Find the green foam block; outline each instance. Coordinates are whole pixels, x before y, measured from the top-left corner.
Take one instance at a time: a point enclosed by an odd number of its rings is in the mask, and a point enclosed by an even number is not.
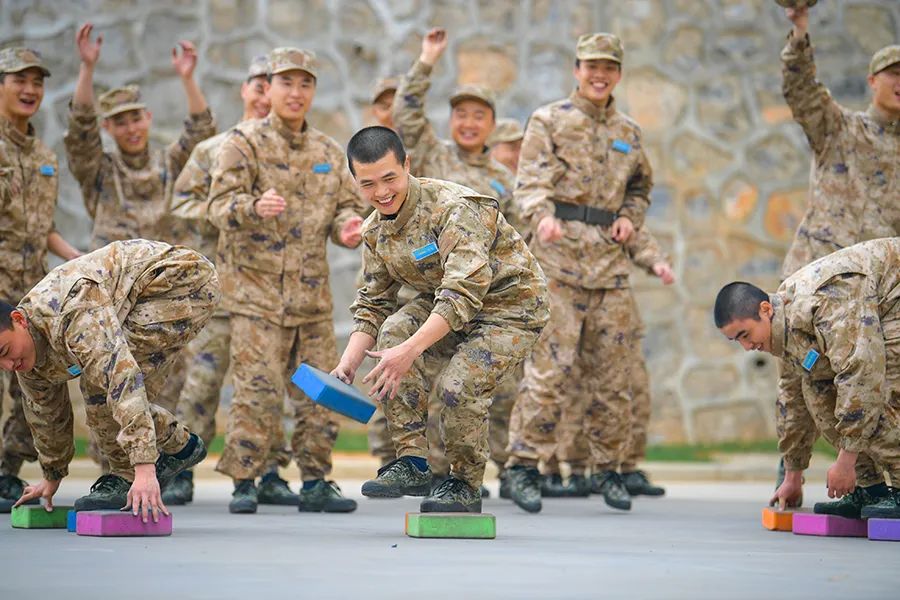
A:
[[[43,506],[23,505],[15,508],[11,512],[10,521],[12,528],[38,529],[36,528],[52,528],[67,529],[67,512],[74,509],[70,506],[54,506],[52,512],[47,512]]]
[[[494,539],[496,535],[496,520],[494,515],[482,513],[406,513],[406,519],[405,532],[407,536],[419,538],[456,538],[479,539]]]

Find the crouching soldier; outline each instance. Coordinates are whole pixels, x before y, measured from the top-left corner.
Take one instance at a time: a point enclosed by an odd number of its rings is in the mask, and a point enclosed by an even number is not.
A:
[[[352,308],[356,326],[334,375],[350,383],[366,354],[380,360],[364,381],[373,383],[371,393],[382,402],[398,458],[380,469],[376,478],[363,484],[362,493],[370,497],[427,496],[420,506],[423,512],[481,512],[480,488],[488,455],[488,412],[495,389],[529,353],[549,316],[548,288],[541,269],[524,242],[499,211],[498,201],[451,182],[410,177],[408,160],[399,137],[388,128],[372,127],[359,131],[348,144],[348,161],[363,197],[376,209],[363,225],[364,279]],[[431,473],[427,464],[428,448],[426,438],[428,394],[435,386],[442,404],[440,430],[450,464],[450,477],[430,491]],[[420,294],[397,311],[397,292],[404,284]]]
[[[87,423],[112,471],[93,484],[90,494],[75,501],[75,510],[117,509],[125,507],[157,519],[160,512],[168,514],[160,495],[160,488],[182,470],[200,462],[207,454],[203,443],[156,403],[168,369],[179,351],[197,334],[207,321],[219,299],[218,277],[211,263],[193,250],[145,240],[118,241],[54,269],[14,307],[0,302],[0,369],[15,371],[24,394],[24,408],[43,472],[42,482],[26,488],[18,504],[42,496],[49,507],[74,454],[72,407],[67,395],[67,381],[81,375],[80,387],[85,399]]]
[[[746,349],[769,352],[783,361],[776,416],[778,420],[779,448],[784,458],[786,477],[771,500],[783,506],[795,502],[802,492],[802,471],[808,467],[817,429],[840,453],[827,473],[829,497],[841,500],[815,504],[814,512],[854,518],[867,517],[900,518],[900,490],[887,488],[883,478],[886,471],[895,487],[900,481],[900,238],[885,238],[857,244],[819,259],[789,276],[772,296],[750,284],[736,281],[722,288],[715,302],[715,321],[722,333]]]

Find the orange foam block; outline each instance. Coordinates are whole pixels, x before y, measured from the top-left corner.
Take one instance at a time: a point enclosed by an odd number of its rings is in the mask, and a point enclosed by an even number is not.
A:
[[[764,528],[774,531],[782,531],[791,532],[793,529],[793,517],[795,513],[804,513],[809,512],[803,509],[787,509],[783,511],[773,507],[765,507],[762,511],[762,524]]]

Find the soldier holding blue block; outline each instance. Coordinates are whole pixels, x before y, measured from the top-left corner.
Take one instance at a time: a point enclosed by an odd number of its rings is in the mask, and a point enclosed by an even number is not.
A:
[[[488,411],[495,389],[529,353],[549,316],[547,285],[541,269],[524,242],[501,214],[497,200],[450,182],[410,177],[408,158],[398,135],[385,127],[370,127],[357,132],[348,145],[349,164],[364,199],[376,209],[363,225],[364,279],[352,308],[356,327],[340,362],[332,373],[349,384],[367,353],[380,361],[363,381],[373,383],[371,393],[382,402],[398,458],[380,469],[376,478],[363,484],[362,493],[369,497],[427,496],[420,506],[423,512],[481,512],[480,488],[488,455]],[[450,464],[450,477],[432,491],[426,435],[428,394],[436,386],[441,403],[441,431]],[[402,284],[414,289],[420,294],[398,310],[397,293]]]

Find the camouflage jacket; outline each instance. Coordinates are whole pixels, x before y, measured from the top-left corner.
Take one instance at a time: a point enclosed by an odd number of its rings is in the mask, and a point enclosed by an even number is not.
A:
[[[35,366],[31,371],[17,373],[25,398],[24,406],[45,478],[55,481],[65,476],[74,451],[72,407],[67,395],[67,381],[80,375],[95,388],[108,390],[105,400],[122,429],[117,439],[134,464],[153,463],[157,457],[155,431],[141,371],[134,355],[150,354],[153,349],[130,345],[121,325],[126,318],[146,323],[175,320],[191,315],[192,305],[185,302],[172,302],[167,313],[146,313],[139,308],[141,299],[152,296],[160,268],[176,265],[183,269],[201,270],[200,276],[209,279],[216,278],[214,267],[193,250],[146,240],[131,240],[115,243],[54,268],[17,306],[26,316],[37,354]]]
[[[351,217],[364,214],[363,203],[356,192],[343,150],[333,139],[306,124],[300,133],[294,133],[274,114],[266,118],[241,123],[230,131],[217,156],[210,187],[208,217],[220,231],[218,262],[223,291],[222,309],[232,313],[263,318],[286,327],[332,318],[332,305],[326,249],[328,236],[337,244],[341,228]],[[255,211],[255,201],[271,187],[287,202],[286,210],[277,217],[261,219]]]
[[[125,155],[118,151],[104,152],[97,115],[93,107],[75,104],[70,108],[69,127],[64,137],[65,147],[70,170],[79,183],[87,212],[94,221],[91,242],[92,248],[98,248],[112,241],[139,238],[181,242],[183,232],[169,214],[172,186],[194,147],[198,142],[215,134],[215,124],[209,111],[190,116],[181,137],[163,150],[147,150],[139,155]]]
[[[900,345],[900,238],[886,238],[858,244],[813,262],[785,280],[771,299],[776,312],[772,321],[772,351],[783,363],[776,415],[780,449],[789,470],[801,470],[807,468],[818,426],[824,437],[837,447],[855,452],[864,451],[870,438],[881,428],[893,426],[886,421],[885,409],[890,399],[890,390],[886,383],[886,369],[899,370],[900,364],[886,364],[886,345]],[[900,352],[894,351],[894,361]]]
[[[402,284],[422,293],[433,294],[435,299],[433,313],[443,316],[455,332],[474,322],[513,325],[518,328],[541,329],[549,318],[549,298],[546,282],[540,267],[522,239],[499,212],[496,199],[479,195],[472,190],[450,182],[410,177],[408,195],[395,219],[384,219],[378,212],[371,214],[363,226],[364,250],[364,281],[351,308],[354,315],[355,329],[376,337],[385,319],[396,311],[398,291]]]
[[[642,227],[652,185],[651,168],[642,147],[642,134],[636,123],[616,110],[614,100],[605,108],[599,108],[574,91],[570,97],[541,107],[530,118],[522,145],[515,194],[515,200],[530,231],[535,231],[541,219],[554,213],[554,201],[583,205],[606,210],[630,219],[636,229]],[[622,246],[611,239],[610,228],[577,221],[562,221],[564,236],[557,242],[545,244],[533,236],[531,247],[548,276],[567,284],[592,289],[628,287],[629,260]]]
[[[515,224],[517,215],[511,214],[511,204],[514,181],[514,175],[503,165],[490,156],[487,148],[480,154],[474,156],[462,151],[453,140],[442,140],[438,138],[432,125],[427,118],[425,110],[425,98],[430,85],[431,66],[417,61],[402,80],[396,93],[393,114],[395,126],[405,146],[411,153],[411,172],[417,176],[451,181],[474,190],[480,194],[498,199],[503,213],[511,223]]]
[[[823,84],[817,80],[812,48],[808,36],[798,40],[791,36],[782,52],[784,96],[796,120],[802,127],[813,153],[808,206],[784,263],[782,277],[786,278],[801,267],[832,252],[865,240],[900,235],[900,120],[890,121],[872,105],[866,112],[853,111],[838,104]]]
[[[55,154],[35,137],[33,127],[29,125],[28,135],[23,135],[6,118],[0,117],[0,298],[15,304],[47,273],[47,237],[54,229],[53,223],[58,191],[58,166]]]
[[[209,193],[211,182],[211,172],[217,153],[220,149],[230,130],[228,130],[202,141],[196,145],[184,167],[175,182],[172,203],[172,215],[177,219],[183,220],[190,237],[186,244],[202,253],[211,261],[215,261],[219,232],[207,219]]]
[[[653,268],[656,264],[663,263],[671,264],[671,259],[669,255],[663,251],[657,240],[646,226],[636,230],[624,245],[624,249],[632,264],[651,275],[655,275]]]

